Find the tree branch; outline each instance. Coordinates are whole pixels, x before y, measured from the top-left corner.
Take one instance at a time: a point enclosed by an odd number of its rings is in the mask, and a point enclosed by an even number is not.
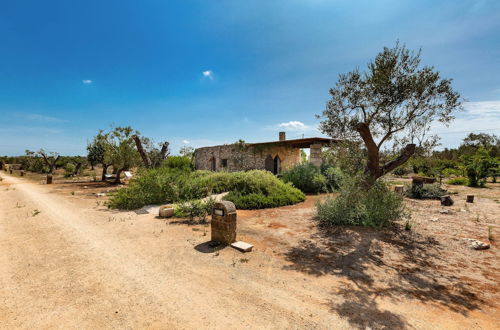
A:
[[[395,159],[385,164],[382,168],[382,175],[387,173],[399,166],[403,164],[414,154],[416,146],[415,144],[407,144],[403,150],[402,150],[400,155]]]

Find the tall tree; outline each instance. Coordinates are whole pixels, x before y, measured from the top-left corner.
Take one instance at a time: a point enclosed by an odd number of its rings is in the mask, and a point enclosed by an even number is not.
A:
[[[415,152],[417,141],[424,145],[431,137],[426,136],[433,121],[439,121],[447,125],[453,118],[453,113],[461,108],[460,94],[452,89],[451,79],[441,79],[439,72],[428,66],[420,67],[420,51],[414,53],[398,43],[392,48],[385,48],[369,63],[366,72],[361,72],[357,69],[346,74],[341,74],[335,87],[329,90],[331,97],[322,115],[320,130],[333,138],[362,140],[367,152],[364,186],[370,187],[380,177],[406,162]],[[393,144],[399,136],[399,142],[406,142],[399,148],[397,158],[381,163],[380,152],[390,140]]]

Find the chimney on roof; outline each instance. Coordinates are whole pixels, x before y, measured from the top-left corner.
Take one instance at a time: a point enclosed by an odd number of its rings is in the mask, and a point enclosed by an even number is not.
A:
[[[279,141],[285,141],[286,139],[286,132],[279,132]]]

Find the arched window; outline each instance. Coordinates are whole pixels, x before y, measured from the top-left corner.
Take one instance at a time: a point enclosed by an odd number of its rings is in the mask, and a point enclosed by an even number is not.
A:
[[[270,155],[268,155],[265,160],[265,170],[269,171],[270,172],[274,173],[274,161],[272,156]]]
[[[216,165],[216,161],[215,157],[212,157],[210,160],[211,171],[215,171],[217,170]]]
[[[274,158],[273,174],[274,173],[276,175],[280,174],[281,170],[281,160],[278,155]]]

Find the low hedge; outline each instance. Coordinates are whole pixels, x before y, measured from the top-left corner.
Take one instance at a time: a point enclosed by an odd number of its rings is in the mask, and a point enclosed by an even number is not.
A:
[[[304,200],[305,196],[301,191],[282,181],[269,172],[256,170],[247,172],[236,172],[232,173],[203,171],[192,171],[184,167],[161,167],[163,168],[144,170],[131,180],[129,186],[118,191],[111,196],[107,207],[119,209],[136,209],[148,204],[179,203],[203,198],[213,194],[229,192],[225,199],[232,201],[239,209],[250,209],[274,207],[298,203]]]

